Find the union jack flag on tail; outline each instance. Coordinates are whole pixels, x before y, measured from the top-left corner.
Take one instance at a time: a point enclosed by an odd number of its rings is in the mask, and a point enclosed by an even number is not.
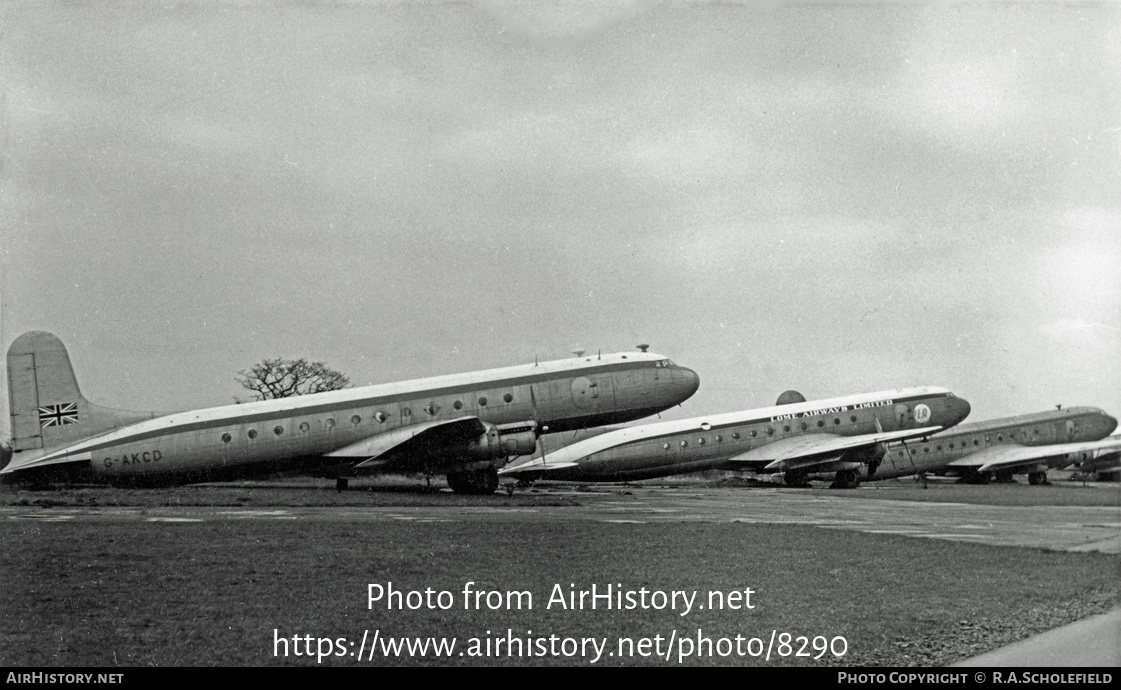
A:
[[[38,408],[40,424],[43,428],[48,427],[79,423],[77,403],[67,403],[65,404],[51,405]]]

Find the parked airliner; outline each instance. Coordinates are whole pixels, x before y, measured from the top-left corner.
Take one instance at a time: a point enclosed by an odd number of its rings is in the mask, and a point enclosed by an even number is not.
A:
[[[497,469],[514,457],[534,453],[538,435],[635,420],[662,411],[687,400],[700,386],[697,374],[665,357],[645,351],[588,356],[314,394],[170,414],[131,412],[91,404],[80,392],[66,348],[55,335],[39,331],[23,334],[10,345],[7,361],[14,457],[0,472],[5,478],[26,477],[37,482],[61,479],[110,483],[168,484],[235,478],[293,469],[336,478],[340,489],[346,487],[347,477],[366,472],[421,472],[447,475],[449,485],[458,493],[491,494],[498,486]]]
[[[934,435],[918,443],[892,443],[882,462],[868,478],[883,479],[922,473],[958,475],[966,482],[986,483],[993,480],[1010,480],[1013,474],[1027,474],[1032,485],[1047,483],[1047,469],[1067,467],[1082,456],[1121,448],[1121,439],[1105,439],[1117,426],[1117,420],[1097,407],[1071,407],[959,425],[950,431]]]
[[[892,390],[806,402],[796,391],[785,392],[774,407],[628,427],[587,438],[539,457],[513,463],[498,473],[526,479],[544,478],[583,481],[617,481],[641,479],[712,469],[749,470],[759,473],[784,473],[784,481],[791,486],[806,485],[808,472],[836,472],[836,486],[856,487],[870,465],[884,455],[888,441],[924,437],[959,423],[971,410],[967,401],[942,388],[924,387]]]

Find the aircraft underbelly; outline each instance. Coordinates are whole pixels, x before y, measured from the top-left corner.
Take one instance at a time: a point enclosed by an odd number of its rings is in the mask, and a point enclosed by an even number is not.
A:
[[[634,444],[630,447],[605,451],[582,459],[578,468],[567,470],[558,470],[558,474],[571,475],[574,479],[620,480],[634,480],[666,476],[682,473],[701,471],[717,467],[727,455],[717,453],[705,447],[671,445],[670,449],[664,449],[662,441]]]
[[[342,442],[343,434],[279,437],[269,429],[260,429],[256,439],[246,439],[244,430],[240,430],[240,439],[233,435],[238,432],[219,429],[166,435],[92,450],[91,471],[96,479],[110,482],[134,480],[142,476],[149,476],[156,480],[167,477],[235,472],[241,475],[278,471],[273,467],[289,464],[291,460],[317,456]],[[228,442],[222,440],[222,434],[229,434],[231,438]]]
[[[714,468],[714,460],[705,458],[698,458],[690,460],[682,460],[678,459],[660,464],[654,464],[648,459],[642,462],[592,462],[582,461],[579,466],[547,472],[541,477],[549,480],[586,481],[628,481],[655,478],[710,469]]]

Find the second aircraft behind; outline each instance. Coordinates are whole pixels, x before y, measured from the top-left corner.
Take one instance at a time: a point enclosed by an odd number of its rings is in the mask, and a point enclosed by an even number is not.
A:
[[[915,444],[892,444],[873,479],[886,479],[919,473],[954,474],[971,483],[987,483],[994,480],[1011,480],[1013,473],[1027,474],[1031,485],[1047,483],[1047,470],[1090,460],[1091,455],[1100,455],[1121,448],[1121,439],[1105,439],[1117,428],[1118,421],[1097,407],[1071,407],[965,424]]]
[[[809,472],[835,472],[837,486],[854,487],[883,459],[888,441],[926,436],[959,423],[970,411],[969,403],[943,388],[924,387],[892,390],[806,402],[800,394],[785,392],[774,407],[623,428],[583,440],[542,456],[508,466],[499,473],[527,479],[541,478],[583,481],[627,481],[713,469],[752,470],[758,473],[783,473],[787,485],[804,486]]]

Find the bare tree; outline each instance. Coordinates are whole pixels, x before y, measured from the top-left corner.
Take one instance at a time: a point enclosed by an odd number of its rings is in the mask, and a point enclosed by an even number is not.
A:
[[[350,386],[348,377],[320,362],[309,362],[303,358],[292,360],[280,358],[264,360],[247,371],[241,370],[237,379],[241,386],[253,392],[256,400],[275,399],[342,389]]]

